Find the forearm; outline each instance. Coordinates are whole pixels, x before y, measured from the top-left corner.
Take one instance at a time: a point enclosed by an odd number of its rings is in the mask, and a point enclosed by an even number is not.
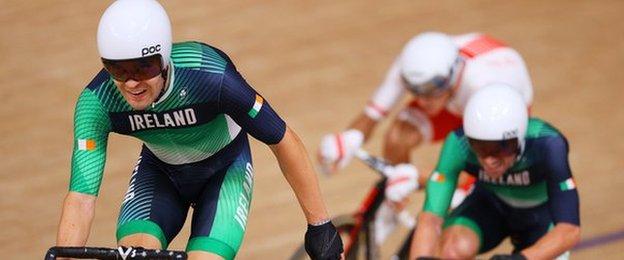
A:
[[[323,201],[315,172],[304,146],[296,134],[288,127],[282,140],[278,144],[270,146],[277,159],[283,174],[293,190],[302,209],[309,224],[328,219],[328,215]]]
[[[364,113],[360,113],[355,119],[348,127],[348,129],[356,129],[363,133],[364,139],[364,143],[371,136],[374,129],[378,122],[368,116]]]
[[[553,259],[569,250],[579,242],[580,238],[580,227],[578,226],[566,223],[559,223],[544,236],[538,240],[535,244],[521,252],[527,259]]]
[[[410,253],[410,260],[420,256],[435,256],[437,252],[438,244],[440,237],[443,220],[442,218],[431,213],[425,212],[421,212],[418,216],[417,226],[414,232],[414,238],[412,241]]]
[[[85,246],[90,231],[90,227],[95,213],[95,196],[73,192],[69,192],[65,198],[63,205],[61,219],[59,224],[56,242],[57,246]]]

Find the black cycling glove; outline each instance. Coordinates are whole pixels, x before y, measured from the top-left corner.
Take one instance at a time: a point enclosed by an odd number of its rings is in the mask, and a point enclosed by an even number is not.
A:
[[[333,224],[330,222],[317,226],[308,225],[307,231],[305,235],[305,249],[309,256],[314,260],[319,259],[319,260],[340,259],[340,256],[343,251],[343,246],[341,238]]]

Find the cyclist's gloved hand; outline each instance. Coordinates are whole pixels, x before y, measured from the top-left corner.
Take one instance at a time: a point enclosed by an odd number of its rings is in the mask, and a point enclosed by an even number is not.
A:
[[[361,131],[354,129],[350,129],[341,133],[335,134],[326,134],[321,140],[318,153],[318,159],[323,173],[328,174],[332,174],[344,167],[349,163],[355,154],[362,145],[365,137]]]
[[[490,260],[526,260],[526,257],[523,255],[519,253],[515,253],[517,254],[501,254],[495,255],[490,258]]]
[[[305,249],[308,255],[314,260],[318,259],[323,260],[336,259],[340,259],[343,248],[342,240],[333,224],[330,222],[317,226],[309,225],[305,237]]]
[[[418,180],[419,173],[415,166],[407,163],[402,163],[388,168],[385,173],[388,178],[386,185],[385,194],[387,198],[394,202],[400,202],[417,189],[419,185]]]

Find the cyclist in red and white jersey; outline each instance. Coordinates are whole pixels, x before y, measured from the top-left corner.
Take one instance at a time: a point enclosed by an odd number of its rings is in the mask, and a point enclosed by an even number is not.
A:
[[[391,201],[401,201],[414,190],[425,185],[428,176],[419,176],[417,169],[403,165],[409,162],[410,152],[423,143],[443,140],[446,135],[454,129],[461,126],[463,110],[468,99],[477,90],[491,83],[502,83],[510,86],[519,92],[529,108],[532,101],[533,92],[530,77],[524,61],[518,52],[501,41],[481,33],[472,33],[453,36],[438,32],[425,32],[414,37],[405,45],[401,53],[392,64],[384,80],[372,96],[362,111],[343,132],[326,135],[322,138],[318,154],[319,160],[325,172],[332,173],[348,164],[355,153],[369,138],[377,124],[388,116],[391,110],[400,104],[410,92],[409,101],[392,120],[391,125],[384,135],[383,155],[388,161],[398,166],[392,172],[386,187],[386,194]],[[469,179],[463,182],[463,186],[468,187],[474,181]]]

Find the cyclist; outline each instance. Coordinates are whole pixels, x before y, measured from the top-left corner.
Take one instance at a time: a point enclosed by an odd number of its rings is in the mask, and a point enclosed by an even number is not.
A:
[[[166,248],[183,226],[189,207],[193,207],[191,234],[186,248],[190,259],[234,258],[241,244],[245,230],[252,192],[254,174],[247,134],[267,144],[275,155],[286,179],[294,191],[308,222],[308,230],[305,237],[306,250],[313,258],[338,259],[342,250],[341,240],[328,217],[313,170],[301,141],[273,109],[264,97],[259,94],[244,80],[228,56],[216,48],[200,42],[172,43],[170,21],[163,7],[156,0],[119,0],[110,5],[100,19],[97,37],[98,48],[104,67],[81,93],[76,104],[71,178],[69,191],[65,199],[57,237],[57,246],[85,246],[94,214],[95,204],[102,178],[106,154],[107,138],[110,132],[136,137],[145,142],[132,174],[127,193],[121,205],[116,235],[119,245],[152,248]]]
[[[478,89],[490,83],[499,82],[512,86],[520,92],[528,106],[532,101],[532,84],[524,61],[517,51],[498,40],[482,33],[472,33],[453,36],[438,32],[425,32],[416,36],[407,43],[388,71],[385,79],[373,95],[364,109],[347,128],[344,132],[326,135],[322,138],[318,154],[319,160],[325,173],[332,173],[348,164],[357,150],[368,140],[377,124],[394,108],[408,91],[414,96],[393,120],[384,137],[383,155],[389,162],[398,166],[389,176],[386,188],[386,194],[395,212],[400,210],[406,202],[406,196],[419,187],[423,187],[427,179],[426,175],[419,176],[416,167],[408,165],[410,152],[424,142],[436,142],[441,140],[451,131],[461,125],[461,116],[468,98]],[[452,205],[457,205],[468,192],[474,179],[468,177],[461,181]],[[381,212],[389,209],[388,203],[383,203],[380,214],[392,216]],[[414,179],[418,179],[418,183],[414,184]]]
[[[463,119],[463,127],[450,133],[445,140],[437,165],[426,186],[426,197],[423,211],[419,214],[411,252],[412,257],[435,256],[437,252],[443,259],[473,259],[476,254],[485,252],[495,247],[506,237],[510,237],[514,248],[512,255],[498,256],[497,259],[553,259],[570,249],[580,240],[579,196],[568,163],[568,142],[560,132],[548,123],[538,118],[528,118],[526,106],[522,97],[513,89],[502,84],[495,84],[478,90],[467,103]],[[466,171],[478,179],[473,192],[454,210],[446,214],[460,171]]]

